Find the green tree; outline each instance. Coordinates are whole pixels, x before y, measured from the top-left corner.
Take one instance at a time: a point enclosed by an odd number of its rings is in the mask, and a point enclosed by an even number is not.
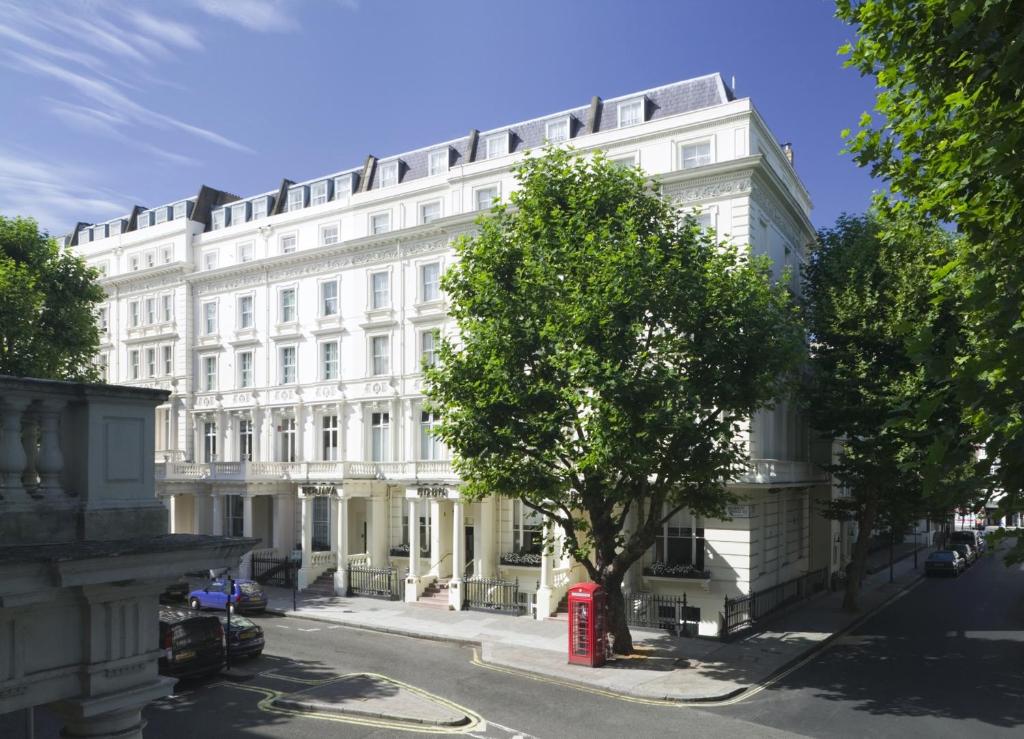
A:
[[[95,281],[97,273],[69,250],[59,247],[54,239],[41,232],[34,220],[20,217],[8,218],[0,216],[0,320],[3,326],[0,341],[0,374],[67,380],[96,380],[97,371],[93,363],[99,341],[95,307],[106,297]]]
[[[1024,143],[1024,13],[1018,0],[923,0],[915,3],[892,0],[838,0],[838,16],[857,29],[856,41],[839,50],[849,56],[846,64],[877,80],[877,120],[865,112],[856,133],[844,132],[853,157],[889,183],[891,197],[880,197],[880,207],[955,224],[961,236],[951,260],[932,275],[935,292],[962,289],[961,311],[968,339],[951,348],[932,370],[935,383],[946,383],[959,395],[979,446],[984,444],[1000,487],[1005,491],[1003,510],[1020,510],[1024,501],[1024,259],[1024,168],[1020,165]]]
[[[618,654],[633,651],[621,587],[626,570],[652,546],[662,523],[685,506],[705,516],[722,516],[731,497],[725,486],[747,458],[737,433],[743,421],[779,394],[785,376],[806,352],[795,307],[786,288],[773,284],[768,262],[717,240],[654,191],[639,171],[617,167],[599,154],[590,158],[556,150],[526,160],[515,173],[520,186],[505,205],[478,221],[479,232],[456,243],[457,262],[443,279],[460,338],[442,346],[440,365],[428,373],[428,396],[443,416],[439,434],[453,451],[467,498],[496,494],[516,498],[565,530],[566,548],[609,593],[609,628]],[[637,511],[638,525],[625,530],[630,511]]]
[[[858,535],[848,573],[844,607],[855,611],[873,530],[880,524],[895,530],[936,507],[935,496],[943,495],[942,504],[950,506],[966,498],[972,489],[973,448],[965,442],[967,432],[956,397],[933,388],[912,346],[920,326],[929,325],[937,332],[957,333],[946,303],[933,301],[929,281],[936,260],[941,260],[951,247],[952,237],[939,228],[881,221],[874,215],[856,217],[841,215],[833,228],[821,231],[804,273],[805,320],[812,342],[812,356],[800,396],[813,428],[842,445],[841,457],[831,470],[848,489],[851,495],[833,502],[825,515],[858,521]],[[941,443],[959,451],[958,455],[939,455],[933,423],[942,429]],[[925,475],[932,476],[931,499],[925,498]]]

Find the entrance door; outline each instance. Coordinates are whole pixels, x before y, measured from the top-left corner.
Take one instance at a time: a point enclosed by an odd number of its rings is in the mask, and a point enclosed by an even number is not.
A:
[[[465,550],[466,570],[463,576],[468,577],[474,575],[474,564],[475,560],[474,545],[474,526],[465,526]]]

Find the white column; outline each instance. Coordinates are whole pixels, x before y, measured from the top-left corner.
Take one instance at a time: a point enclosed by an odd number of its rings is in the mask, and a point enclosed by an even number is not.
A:
[[[553,598],[551,564],[552,557],[548,545],[551,538],[551,526],[545,522],[543,529],[543,547],[541,557],[540,580],[536,596],[536,619],[543,620],[550,616],[556,604],[552,603]]]
[[[346,405],[344,400],[337,402],[335,411],[338,421],[338,461],[343,462],[348,460],[347,451],[347,436]]]
[[[302,549],[301,568],[298,574],[298,589],[305,589],[310,583],[309,577],[311,573],[312,524],[313,512],[312,498],[300,493],[299,497],[301,508],[301,531],[302,539],[301,543]]]
[[[221,410],[216,413],[217,448],[216,459],[218,462],[227,460],[227,443],[226,439],[227,435],[227,414]]]
[[[253,537],[253,496],[246,493],[243,497],[243,537]]]
[[[389,512],[388,499],[383,495],[377,495],[369,498],[370,508],[371,525],[370,538],[367,548],[370,559],[371,567],[386,567],[389,560]]]
[[[453,576],[449,586],[449,608],[461,611],[464,599],[462,591],[463,577],[466,565],[464,540],[465,536],[464,521],[464,510],[462,500],[456,499],[453,503],[452,547],[453,568]]]
[[[492,495],[481,500],[479,506],[480,516],[481,545],[479,554],[480,568],[479,575],[485,578],[494,578],[497,573],[496,565],[499,542],[496,530],[496,498]]]
[[[409,559],[409,573],[406,578],[405,591],[405,599],[408,603],[417,601],[420,593],[419,562],[419,549],[420,551],[418,516],[418,499],[408,499]]]
[[[2,419],[2,433],[0,433],[0,499],[6,498],[11,501],[11,495],[24,492],[22,474],[28,462],[22,439],[22,415],[29,403],[28,398],[8,397],[3,400],[0,409],[0,419]]]
[[[348,578],[347,557],[349,552],[348,529],[349,525],[348,498],[343,495],[337,499],[334,538],[336,543],[336,571],[334,575],[334,584],[335,594],[341,596],[348,596]]]
[[[221,493],[211,492],[212,506],[212,531],[213,535],[219,536],[223,535],[223,501]]]
[[[413,404],[410,399],[405,399],[402,404],[402,427],[403,431],[402,435],[404,448],[399,453],[405,456],[397,456],[394,458],[403,460],[407,462],[412,462],[418,459],[419,451],[416,442],[416,424],[414,419]],[[397,401],[395,404],[397,411]]]
[[[286,517],[284,511],[284,504],[285,498],[283,494],[276,494],[272,496],[272,545],[281,555],[288,556],[289,552],[286,548],[285,538],[285,533]]]
[[[167,448],[173,450],[178,450],[180,447],[178,440],[179,408],[180,400],[176,397],[172,396],[169,400],[167,439]]]
[[[296,445],[296,461],[305,461],[314,458],[308,454],[309,450],[308,444],[311,444],[310,434],[307,433],[307,414],[307,410],[305,405],[301,400],[295,405]]]
[[[434,577],[441,577],[440,569],[442,556],[442,535],[440,523],[441,521],[441,504],[439,500],[434,499],[429,501],[429,510],[430,514],[428,523],[429,527],[430,545],[431,549],[430,554],[430,567],[429,574]]]
[[[262,448],[263,432],[262,424],[263,422],[263,415],[262,410],[258,405],[253,407],[251,412],[252,434],[252,462],[259,462],[263,460]]]
[[[166,496],[167,500],[168,514],[168,533],[173,534],[177,533],[176,518],[176,495],[172,494]]]

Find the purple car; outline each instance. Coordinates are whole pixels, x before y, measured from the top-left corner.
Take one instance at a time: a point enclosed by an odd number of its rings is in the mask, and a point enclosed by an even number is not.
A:
[[[267,603],[266,595],[258,583],[250,580],[234,580],[234,592],[229,595],[230,585],[230,580],[224,579],[214,579],[205,588],[193,590],[189,595],[189,605],[194,609],[209,608],[221,610],[231,609],[231,613],[240,612],[266,611]]]

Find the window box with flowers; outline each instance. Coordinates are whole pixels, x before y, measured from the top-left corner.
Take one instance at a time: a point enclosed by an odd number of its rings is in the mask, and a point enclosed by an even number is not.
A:
[[[540,553],[524,552],[520,553],[512,552],[505,552],[500,557],[500,564],[504,566],[523,567],[540,567],[542,562],[542,556]]]

